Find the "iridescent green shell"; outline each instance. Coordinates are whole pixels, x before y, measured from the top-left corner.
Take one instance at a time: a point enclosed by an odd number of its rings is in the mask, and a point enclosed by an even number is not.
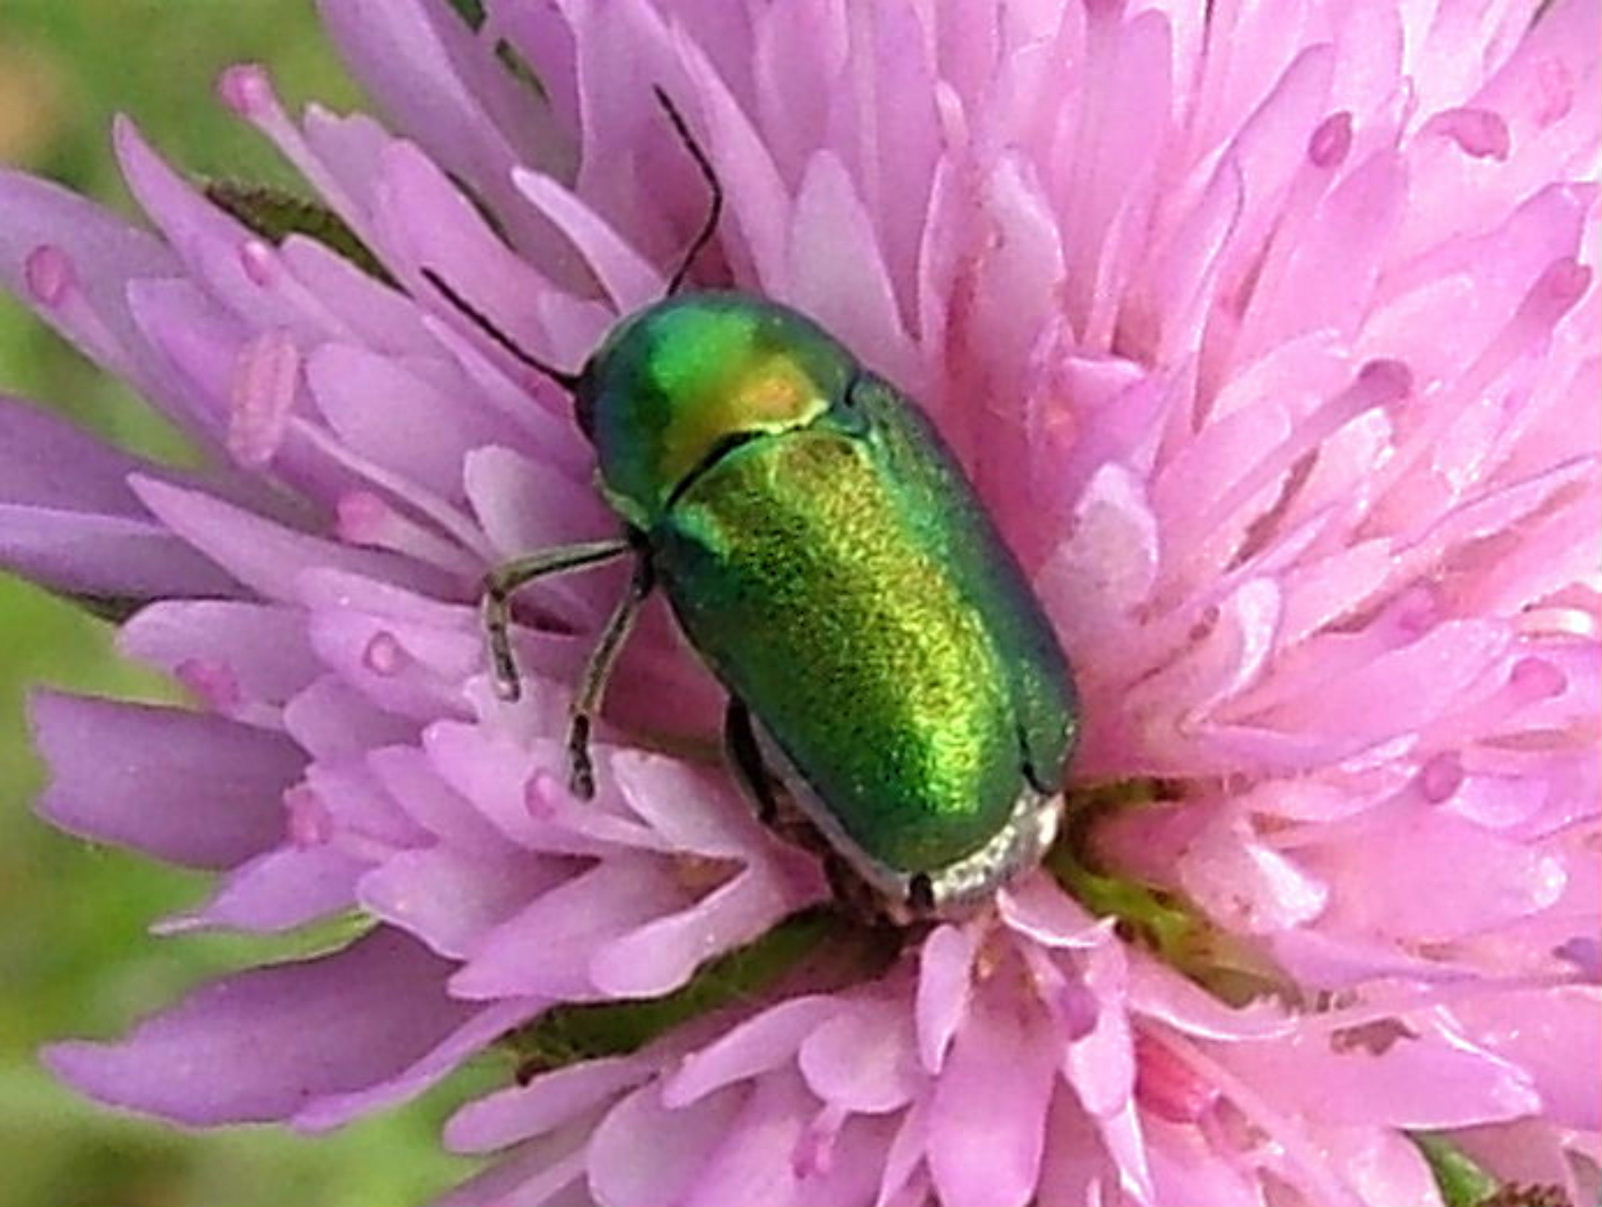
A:
[[[602,489],[643,537],[659,581],[691,643],[829,815],[826,827],[856,847],[856,860],[901,873],[938,873],[996,841],[1023,801],[1059,794],[1076,731],[1077,707],[1067,660],[1031,588],[952,454],[915,405],[868,371],[809,319],[780,306],[729,293],[672,298],[622,323],[587,367],[579,393],[580,413],[598,449]]]

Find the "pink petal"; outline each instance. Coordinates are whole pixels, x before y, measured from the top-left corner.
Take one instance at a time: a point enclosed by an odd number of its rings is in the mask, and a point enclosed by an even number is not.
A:
[[[472,1006],[448,1001],[440,992],[446,965],[405,938],[380,932],[330,956],[243,972],[202,986],[173,1008],[138,1025],[127,1040],[114,1043],[74,1041],[49,1048],[45,1058],[54,1071],[82,1091],[106,1102],[196,1126],[283,1119],[312,1108],[323,1098],[371,1087],[406,1067],[472,1014]]]
[[[487,537],[502,557],[512,557],[549,546],[606,536],[616,531],[617,517],[604,505],[589,481],[580,481],[558,466],[533,460],[509,448],[490,445],[467,453],[462,469],[464,490]],[[563,584],[579,580],[564,576]],[[615,588],[606,598],[615,598]]]
[[[93,598],[142,600],[167,595],[224,596],[240,593],[228,575],[159,523],[144,519],[0,503],[0,558],[15,571],[53,587]]]
[[[1095,1023],[1087,1032],[1068,1043],[1060,1055],[1061,1070],[1086,1110],[1105,1125],[1127,1107],[1133,1096],[1137,1071],[1133,1033],[1124,1001],[1128,959],[1122,946],[1109,943],[1090,951],[1083,959],[1083,980],[1096,1005]]]
[[[512,1154],[456,1187],[434,1202],[434,1207],[540,1207],[558,1201],[566,1207],[598,1207],[583,1183],[587,1154],[583,1142],[587,1135],[576,1125],[557,1135],[520,1145]]]
[[[707,1046],[690,1055],[664,1083],[661,1101],[671,1109],[689,1105],[720,1089],[756,1077],[792,1060],[805,1039],[841,1009],[841,1004],[831,996],[821,995],[790,999],[730,1028]]]
[[[1149,1117],[1144,1121],[1153,1203],[1227,1203],[1234,1207],[1262,1207],[1267,1202],[1261,1182],[1244,1164],[1214,1150],[1200,1131],[1194,1127],[1173,1125]],[[1379,1199],[1375,1202],[1424,1203],[1428,1201],[1398,1198],[1394,1200]]]
[[[619,856],[599,864],[544,895],[487,934],[470,959],[451,980],[451,992],[464,998],[485,999],[524,994],[567,1000],[591,1000],[602,995],[592,978],[591,965],[597,948],[665,914],[675,913],[683,907],[685,894],[671,871],[657,859],[640,856]]]
[[[813,1102],[793,1070],[784,1070],[759,1080],[746,1095],[740,1111],[721,1128],[717,1144],[707,1155],[684,1191],[684,1201],[714,1207],[741,1207],[756,1203],[790,1206],[801,1202],[801,1177],[795,1161],[781,1158],[802,1143],[805,1116]]]
[[[762,1079],[747,1097],[742,1112],[727,1124],[719,1145],[709,1156],[686,1191],[684,1201],[715,1207],[743,1207],[755,1203],[805,1207],[824,1207],[828,1204],[866,1201],[873,1189],[885,1130],[880,1120],[849,1120],[838,1134],[827,1137],[828,1153],[821,1168],[804,1164],[796,1154],[807,1141],[807,1119],[814,1102],[795,1072],[788,1070]]]
[[[328,311],[339,316],[341,324],[368,346],[393,355],[414,355],[421,349],[432,349],[433,341],[415,303],[408,297],[379,282],[349,260],[313,238],[296,235],[285,240],[276,250],[283,268],[306,294],[318,299]]]
[[[0,393],[0,501],[70,511],[142,518],[145,511],[126,484],[128,474],[155,467],[151,463],[112,447],[39,407]]]
[[[480,666],[483,655],[479,638],[455,628],[444,630],[431,626],[400,623],[356,610],[318,611],[313,614],[308,629],[311,645],[321,660],[383,709],[423,721],[449,715],[466,716],[470,709],[463,695],[463,682]]]
[[[1507,1060],[1530,1075],[1544,1106],[1543,1117],[1561,1126],[1594,1131],[1602,1128],[1602,1089],[1586,1060],[1576,1059],[1577,1054],[1596,1052],[1602,1045],[1602,995],[1596,986],[1572,986],[1483,997],[1453,1008],[1453,1012],[1483,1048]]]
[[[366,757],[367,766],[395,804],[416,823],[453,849],[498,860],[514,852],[514,847],[468,799],[448,787],[433,769],[425,752],[411,746],[392,746],[372,750]]]
[[[1106,925],[1092,917],[1046,875],[1034,874],[1002,890],[998,897],[999,913],[1010,929],[1046,947],[1053,948],[1081,948],[1094,946],[1106,941]]]
[[[1218,922],[1238,933],[1253,934],[1286,929],[1313,921],[1324,908],[1330,895],[1329,887],[1255,835],[1245,820],[1228,821],[1221,813],[1190,842],[1180,869],[1180,882],[1193,901]]]
[[[966,1021],[972,992],[971,971],[978,947],[978,938],[972,929],[944,924],[925,939],[920,953],[919,976],[916,993],[916,1019],[920,1059],[926,1071],[932,1074],[939,1072],[944,1064],[949,1046]]]
[[[1442,941],[1474,933],[1533,913],[1557,901],[1567,876],[1561,863],[1540,851],[1421,804],[1400,803],[1376,816],[1357,841],[1302,849],[1297,861],[1332,888],[1332,919],[1374,935],[1407,935],[1412,942]]]
[[[712,857],[750,860],[760,855],[771,841],[743,803],[732,798],[723,783],[712,783],[712,775],[702,767],[662,756],[622,750],[610,761],[614,776],[631,809],[676,848]]]
[[[303,616],[292,610],[250,603],[212,600],[166,600],[148,606],[124,624],[118,635],[118,647],[124,655],[181,675],[184,667],[198,664],[225,668],[241,694],[248,699],[281,703],[306,687],[316,678],[319,667],[305,640]]]
[[[159,922],[156,930],[167,935],[196,929],[219,928],[256,932],[282,932],[355,905],[356,880],[367,864],[329,846],[304,849],[284,847],[261,854],[231,871],[206,905]]]
[[[583,1062],[542,1074],[524,1086],[509,1087],[467,1104],[455,1113],[446,1125],[445,1141],[456,1152],[488,1152],[552,1130],[639,1083],[648,1075],[649,1068],[638,1060],[617,1057]]]
[[[462,1023],[439,1035],[434,1043],[390,1075],[366,1087],[322,1096],[300,1109],[290,1121],[293,1126],[309,1131],[332,1130],[373,1112],[409,1100],[446,1078],[466,1061],[479,1054],[500,1037],[531,1020],[546,1003],[535,999],[518,999],[492,1004],[469,1015]]]
[[[518,345],[557,364],[578,364],[593,346],[604,323],[601,308],[576,302],[552,289],[536,270],[501,243],[445,171],[410,143],[396,142],[385,148],[380,160],[379,191],[380,229],[409,274],[427,268],[446,274],[452,287]],[[591,314],[593,330],[569,346],[551,343],[568,332],[546,331],[561,315]],[[452,313],[441,301],[438,313]],[[474,344],[483,338],[473,333]]]
[[[615,1107],[595,1131],[589,1146],[587,1164],[591,1189],[599,1201],[619,1207],[638,1203],[679,1201],[710,1154],[724,1137],[739,1111],[744,1095],[730,1088],[698,1102],[692,1107],[671,1111],[662,1106],[657,1085],[648,1083]]]
[[[283,710],[283,729],[311,756],[318,759],[350,757],[373,747],[416,739],[416,726],[402,718],[381,712],[342,681],[331,675],[324,675],[290,700]]]
[[[466,957],[483,935],[505,922],[529,901],[564,880],[569,870],[559,863],[524,854],[496,859],[479,852],[467,854],[443,846],[399,852],[362,876],[354,891],[365,911],[416,936],[439,954],[459,959]]]
[[[1017,1003],[994,1000],[1005,993],[978,994],[966,1022],[957,1035],[935,1091],[929,1123],[927,1159],[942,1200],[951,1203],[985,1203],[1005,1207],[1022,1207],[1033,1200],[1043,1152],[1047,1109],[1056,1075],[1056,1051],[1039,1019],[1028,1019]]]
[[[1294,1020],[1268,999],[1255,1001],[1242,1008],[1231,1008],[1164,964],[1143,953],[1132,953],[1129,960],[1127,995],[1132,1009],[1144,1016],[1164,1022],[1192,1035],[1212,1039],[1247,1038],[1280,1034],[1293,1030]]]
[[[895,295],[884,262],[879,258],[870,219],[839,158],[824,150],[813,157],[803,178],[790,230],[788,283],[783,297],[851,345],[871,368],[893,381],[912,382],[916,358],[899,320]]]
[[[8,216],[0,235],[0,277],[17,296],[35,297],[46,320],[54,324],[85,353],[116,374],[128,376],[147,390],[152,402],[170,408],[172,399],[163,389],[166,379],[149,356],[129,316],[124,292],[130,280],[171,275],[177,268],[177,260],[163,243],[119,216],[58,186],[11,171],[0,172],[0,207]],[[65,270],[59,289],[41,296],[29,287],[27,264],[40,247],[54,247]]]
[[[684,66],[703,105],[711,160],[729,198],[729,215],[744,244],[752,264],[755,280],[763,291],[778,296],[788,282],[787,235],[792,205],[789,193],[763,141],[722,79],[693,47],[687,46]]]
[[[852,1004],[817,1028],[803,1043],[798,1054],[798,1065],[813,1094],[852,1113],[874,1114],[894,1111],[911,1101],[923,1085],[909,1017],[902,1002],[894,1000],[866,1000]]]
[[[409,585],[438,584],[438,576],[411,562],[384,554],[351,548],[290,530],[204,494],[184,490],[140,476],[131,483],[142,501],[171,529],[222,566],[238,580],[266,596],[283,601],[293,601],[297,595],[295,579],[302,570],[314,566],[337,568],[368,577],[385,578]]]
[[[1364,1202],[1373,1204],[1406,1203],[1434,1207],[1441,1202],[1439,1186],[1418,1148],[1410,1137],[1397,1131],[1374,1126],[1314,1127],[1309,1129],[1310,1138],[1329,1153],[1331,1162],[1362,1196]]]
[[[590,979],[601,992],[615,997],[648,997],[662,995],[682,986],[705,961],[760,937],[794,908],[786,884],[759,867],[745,870],[688,909],[650,921],[630,933],[599,946],[590,964]]]
[[[252,315],[260,329],[285,328],[286,346],[293,347],[290,330],[306,338],[317,335],[319,328],[294,301],[286,303],[253,280],[241,252],[251,236],[246,227],[202,196],[155,152],[130,118],[118,118],[113,129],[114,148],[131,191],[186,264],[195,282],[232,315]]]
[[[352,344],[325,343],[312,352],[306,363],[307,383],[317,406],[339,438],[360,457],[400,474],[438,497],[450,499],[461,494],[462,460],[471,449],[510,437],[510,426],[474,402],[475,393],[464,389],[452,394],[436,386],[419,367]]]
[[[1404,1022],[1400,1027],[1373,1026],[1353,1035],[1310,1033],[1269,1043],[1238,1043],[1216,1052],[1219,1061],[1319,1121],[1347,1125],[1380,1123],[1398,1128],[1446,1128],[1514,1118],[1540,1109],[1540,1100],[1527,1073],[1475,1046]]]
[[[411,2],[377,3],[360,0],[356,3],[320,4],[321,16],[355,72],[408,133],[424,141],[441,164],[482,192],[498,213],[517,213],[509,177],[518,153],[490,118],[457,70],[460,60],[446,49],[449,35],[470,39],[458,21],[432,21],[424,4]],[[403,76],[391,68],[395,59],[407,62],[410,68]]]
[[[609,295],[619,315],[627,315],[662,296],[667,285],[663,275],[598,214],[586,206],[560,184],[549,177],[518,169],[513,174],[514,183],[523,196],[559,228],[582,254]]]
[[[186,866],[219,868],[238,863],[274,844],[283,833],[282,794],[300,775],[305,756],[282,736],[213,716],[160,707],[41,692],[32,701],[35,739],[52,769],[53,778],[40,802],[41,812],[55,824],[86,837],[130,846]]]

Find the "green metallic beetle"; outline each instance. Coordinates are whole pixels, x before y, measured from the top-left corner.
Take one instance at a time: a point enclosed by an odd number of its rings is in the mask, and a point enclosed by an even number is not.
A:
[[[587,738],[612,667],[644,598],[660,586],[689,641],[730,694],[724,737],[732,765],[770,824],[790,801],[897,921],[958,915],[984,903],[1002,883],[1037,863],[1058,832],[1066,767],[1077,732],[1077,703],[1067,661],[1039,603],[954,457],[919,409],[811,320],[786,307],[737,293],[675,293],[694,257],[715,229],[722,202],[716,177],[668,99],[657,95],[712,188],[711,213],[661,301],[619,322],[577,376],[547,366],[522,352],[432,272],[424,274],[462,311],[513,354],[572,390],[578,423],[597,451],[599,487],[626,527],[623,538],[544,551],[499,567],[485,581],[485,617],[497,684],[507,699],[520,690],[508,635],[511,593],[536,578],[633,555],[631,586],[603,630],[574,703],[570,745],[575,793],[593,794]]]

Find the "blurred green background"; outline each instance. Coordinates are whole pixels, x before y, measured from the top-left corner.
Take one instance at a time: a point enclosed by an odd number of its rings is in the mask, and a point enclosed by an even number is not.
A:
[[[458,1082],[411,1106],[328,1137],[307,1138],[265,1128],[185,1134],[148,1121],[102,1111],[60,1088],[35,1062],[37,1046],[53,1037],[113,1035],[206,976],[271,952],[258,942],[212,936],[157,941],[146,933],[150,921],[200,899],[205,881],[49,831],[30,812],[44,775],[28,744],[24,706],[30,687],[45,684],[91,693],[157,698],[168,693],[162,681],[114,658],[108,628],[37,589],[0,572],[0,962],[0,1207],[241,1207],[284,1203],[381,1207],[423,1202],[470,1168],[440,1154],[437,1133],[442,1117],[471,1090]],[[133,212],[109,152],[109,120],[119,110],[133,115],[153,142],[190,171],[215,176],[291,180],[267,146],[214,101],[213,84],[221,67],[243,59],[267,62],[291,103],[314,98],[341,109],[361,102],[316,26],[310,0],[0,0],[0,161],[56,180],[126,212]],[[128,391],[106,378],[0,293],[0,390],[59,409],[79,423],[150,455],[182,459],[184,447]],[[494,1072],[485,1067],[466,1077],[481,1084]]]

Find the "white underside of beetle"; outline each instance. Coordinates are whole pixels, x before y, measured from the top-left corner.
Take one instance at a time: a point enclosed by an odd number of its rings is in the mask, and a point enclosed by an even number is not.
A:
[[[865,852],[846,831],[755,717],[751,725],[766,766],[779,776],[790,799],[867,885],[880,895],[892,920],[902,925],[920,919],[951,919],[969,915],[989,902],[996,891],[1017,876],[1037,866],[1057,837],[1065,805],[1062,794],[1046,795],[1026,787],[1016,801],[1007,823],[984,846],[955,862],[927,873],[930,903],[920,908],[914,884],[919,875],[890,867]]]

